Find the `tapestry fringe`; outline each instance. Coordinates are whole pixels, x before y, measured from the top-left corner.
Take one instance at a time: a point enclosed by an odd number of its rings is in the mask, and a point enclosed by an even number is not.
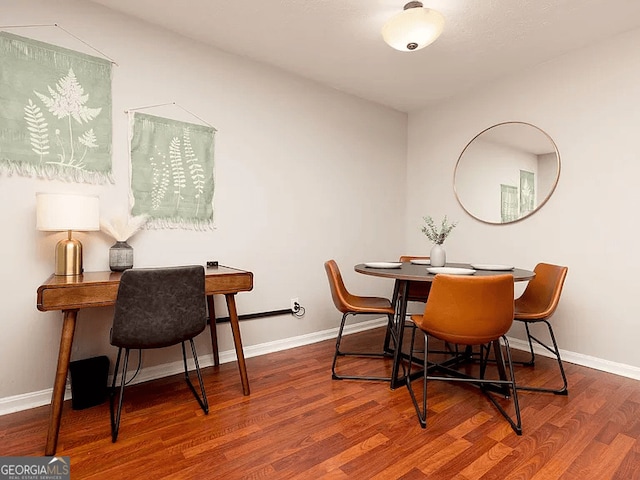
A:
[[[144,228],[148,230],[155,229],[180,229],[200,231],[205,231],[214,230],[215,226],[213,220],[176,218],[150,218],[145,225]]]
[[[0,174],[4,173],[8,176],[16,175],[24,177],[34,177],[43,178],[49,180],[59,180],[69,182],[95,184],[104,184],[108,183],[115,184],[115,180],[111,172],[101,172],[89,171],[57,165],[36,165],[26,162],[16,162],[3,159],[0,162]]]

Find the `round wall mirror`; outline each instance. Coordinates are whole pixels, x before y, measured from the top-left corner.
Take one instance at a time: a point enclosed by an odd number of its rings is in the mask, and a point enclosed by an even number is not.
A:
[[[535,126],[524,122],[505,122],[487,128],[474,137],[465,147],[459,157],[454,171],[454,191],[457,199],[465,211],[473,217],[483,222],[493,224],[504,224],[519,221],[531,215],[543,206],[555,190],[560,174],[560,157],[556,144],[547,133]]]

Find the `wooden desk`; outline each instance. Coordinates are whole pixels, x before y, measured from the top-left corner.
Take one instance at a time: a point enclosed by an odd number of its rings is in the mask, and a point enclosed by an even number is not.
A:
[[[63,322],[56,373],[54,381],[47,438],[44,455],[51,456],[55,454],[61,419],[67,377],[78,310],[84,308],[111,306],[115,304],[121,272],[108,272],[89,272],[75,276],[51,276],[37,289],[37,308],[41,311],[50,311],[61,310],[63,314]],[[215,365],[219,364],[216,330],[216,322],[213,299],[213,294],[224,294],[226,299],[244,395],[249,395],[250,391],[240,333],[238,316],[235,301],[235,294],[242,291],[250,291],[253,287],[253,273],[224,266],[206,269],[205,290],[209,312],[211,338]]]

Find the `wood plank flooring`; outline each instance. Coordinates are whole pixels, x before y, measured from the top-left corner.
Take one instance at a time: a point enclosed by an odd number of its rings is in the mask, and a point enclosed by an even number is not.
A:
[[[335,342],[330,341],[247,359],[252,394],[243,397],[236,363],[203,369],[211,413],[205,417],[180,375],[127,388],[119,440],[111,444],[108,403],[79,412],[71,409],[70,401],[65,403],[57,455],[70,456],[72,479],[407,479],[487,480],[492,479],[576,479],[619,480],[640,479],[640,382],[564,362],[569,380],[569,396],[520,392],[524,434],[519,437],[477,388],[448,382],[429,382],[428,427],[421,430],[406,387],[391,390],[387,383],[331,380],[330,368]],[[0,417],[0,456],[42,455],[46,434],[48,406]],[[517,367],[518,383],[557,385],[558,377],[555,361],[541,356],[535,368]],[[391,365],[387,360],[346,359],[342,367],[352,372],[385,374]],[[380,345],[383,334],[379,329],[345,337],[344,348],[373,348]],[[524,360],[524,353],[515,351],[514,356]]]

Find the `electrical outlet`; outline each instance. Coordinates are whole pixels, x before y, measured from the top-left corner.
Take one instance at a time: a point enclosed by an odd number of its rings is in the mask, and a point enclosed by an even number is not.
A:
[[[290,301],[290,308],[292,312],[297,312],[299,309],[300,307],[299,300],[296,296],[296,298],[291,298]]]

